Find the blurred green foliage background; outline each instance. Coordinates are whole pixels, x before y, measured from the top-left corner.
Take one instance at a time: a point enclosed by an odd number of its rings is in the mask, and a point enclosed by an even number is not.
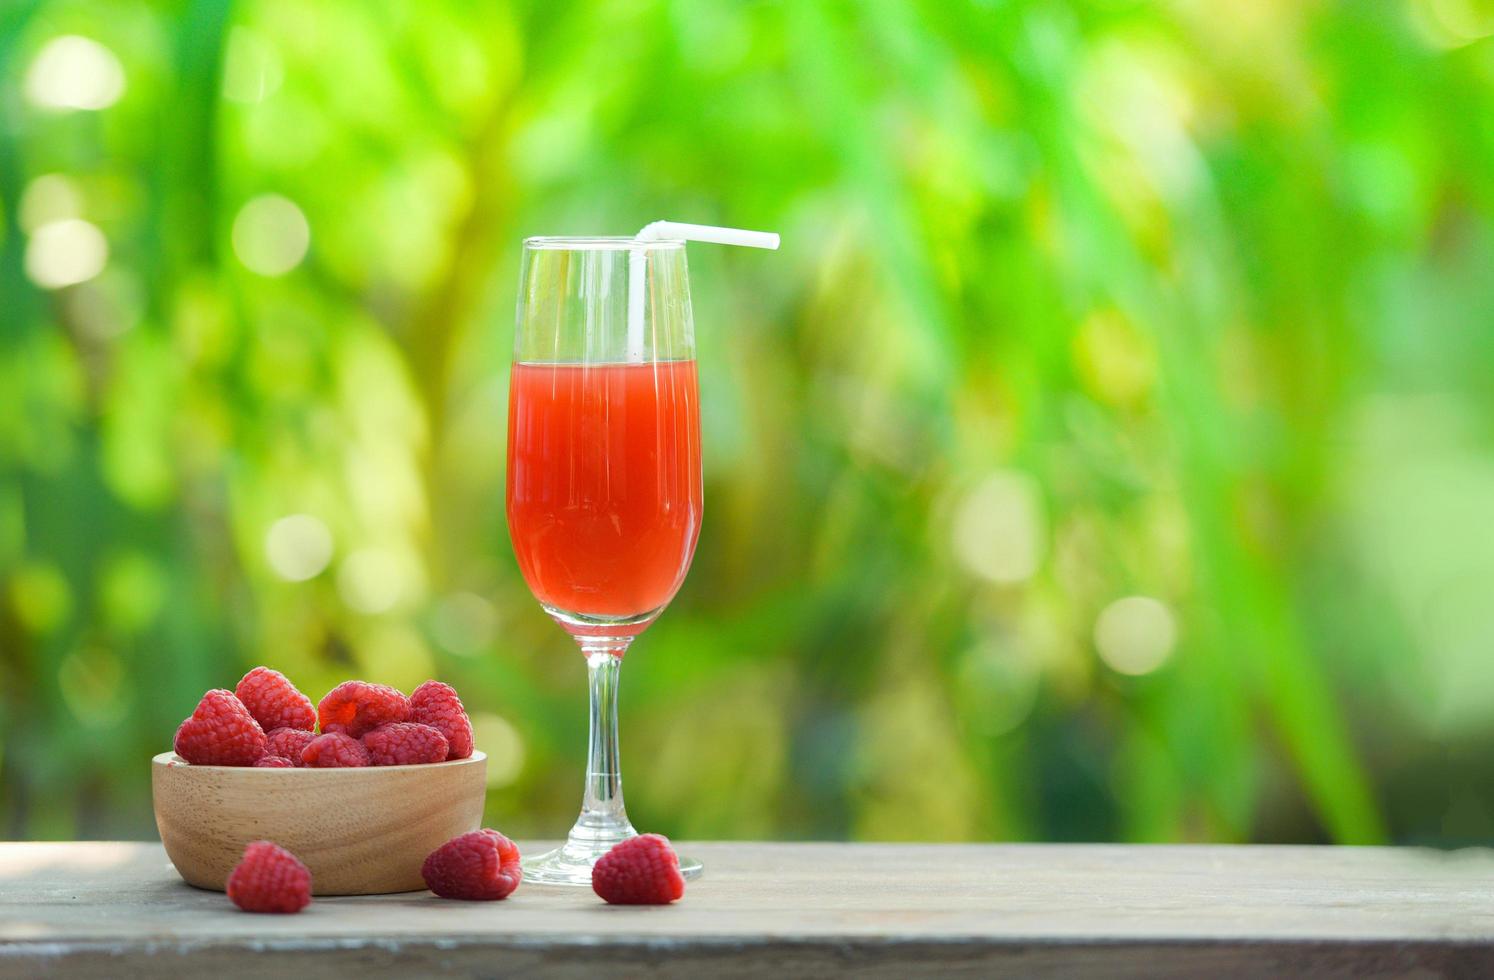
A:
[[[658,217],[780,230],[781,253],[691,248],[703,392],[707,518],[694,568],[675,604],[627,658],[622,723],[630,808],[639,827],[685,837],[1488,842],[1494,825],[1494,7],[1483,0],[1324,2],[532,2],[301,0],[6,1],[0,27],[0,834],[20,838],[151,836],[147,764],[202,693],[263,662],[286,671],[315,698],[348,675],[410,687],[432,675],[459,686],[493,760],[488,822],[516,836],[560,835],[578,806],[585,723],[582,661],[517,576],[502,517],[506,392],[519,241],[526,234],[627,233]]]

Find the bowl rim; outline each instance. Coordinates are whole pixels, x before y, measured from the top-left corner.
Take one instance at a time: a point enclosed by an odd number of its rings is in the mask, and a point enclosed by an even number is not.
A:
[[[486,753],[475,748],[472,755],[463,759],[449,760],[438,763],[425,763],[389,766],[333,767],[300,767],[288,768],[274,767],[197,765],[180,758],[174,751],[161,752],[152,757],[152,766],[205,772],[262,773],[276,774],[299,773],[329,773],[338,772],[361,773],[441,769],[473,764],[487,759]]]

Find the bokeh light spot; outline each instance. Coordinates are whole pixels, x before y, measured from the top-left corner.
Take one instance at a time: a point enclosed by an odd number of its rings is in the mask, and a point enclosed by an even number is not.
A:
[[[283,66],[278,52],[274,46],[258,35],[242,27],[236,27],[231,31],[226,51],[222,92],[225,98],[235,102],[249,104],[260,103],[278,90],[283,81]]]
[[[108,244],[104,234],[94,225],[79,218],[68,218],[41,225],[31,236],[25,252],[25,270],[31,281],[44,288],[57,289],[88,281],[100,275],[108,259]]]
[[[1030,658],[1018,650],[987,644],[968,651],[959,662],[957,677],[957,698],[963,710],[961,716],[972,729],[989,738],[1012,732],[1025,721],[1035,706],[1039,685],[1039,671]]]
[[[241,208],[234,220],[232,231],[232,245],[237,258],[251,271],[267,276],[283,275],[298,266],[309,249],[310,233],[308,222],[300,208],[290,200],[277,194],[267,194],[251,199]]]
[[[488,713],[476,713],[471,715],[475,748],[487,754],[487,784],[490,789],[506,786],[514,782],[522,772],[524,761],[524,749],[522,737],[515,727],[499,715]]]
[[[58,668],[59,688],[64,701],[75,718],[87,728],[101,729],[110,727],[126,719],[128,704],[126,698],[129,691],[123,666],[116,654],[102,646],[73,651],[63,658]]]
[[[314,577],[323,571],[330,562],[333,551],[333,541],[329,529],[319,518],[306,514],[293,514],[275,521],[267,533],[265,543],[266,556],[273,571],[282,578],[291,581],[303,581]]]
[[[39,176],[28,183],[20,199],[18,216],[20,225],[25,232],[32,233],[42,226],[64,219],[81,217],[83,212],[83,197],[75,181],[65,175],[53,173]]]
[[[951,546],[958,561],[972,573],[996,583],[1009,584],[1025,581],[1035,573],[1045,554],[1045,518],[1037,486],[1029,476],[1011,471],[999,471],[989,475],[973,488],[958,505],[951,527]]]
[[[1168,606],[1156,599],[1144,596],[1130,596],[1112,602],[1098,615],[1094,629],[1094,641],[1101,659],[1116,672],[1129,675],[1143,675],[1158,669],[1172,653],[1176,640],[1176,625],[1174,617]]]
[[[1154,381],[1155,369],[1152,352],[1142,336],[1129,322],[1113,311],[1097,311],[1082,323],[1073,340],[1073,352],[1077,368],[1087,387],[1103,400],[1111,404],[1126,405],[1140,401],[1149,391]]]
[[[98,277],[67,292],[62,299],[62,305],[80,335],[95,341],[106,341],[133,329],[143,317],[146,300],[139,280],[125,265],[116,263],[105,269]]]
[[[435,668],[429,647],[417,631],[402,619],[389,618],[375,621],[375,628],[355,642],[358,662],[367,675],[405,691],[409,691],[431,677]]]
[[[357,611],[370,614],[388,612],[405,596],[407,583],[409,578],[405,564],[396,553],[380,548],[364,548],[351,553],[341,564],[338,572],[337,585],[339,593],[348,606]]]
[[[118,58],[107,48],[95,41],[78,35],[65,35],[50,40],[40,51],[30,65],[25,81],[25,96],[35,106],[53,110],[100,110],[114,104],[124,92],[125,76]]]
[[[490,646],[496,634],[498,618],[493,605],[481,596],[467,591],[443,597],[434,609],[431,626],[434,637],[442,647],[455,654],[469,656],[479,654]]]
[[[1460,47],[1494,34],[1494,8],[1477,0],[1411,0],[1408,6],[1411,22],[1427,41],[1441,48],[1453,48]]]
[[[11,599],[15,612],[24,627],[34,634],[45,634],[55,629],[65,621],[72,608],[72,595],[67,580],[56,566],[50,563],[36,562],[24,566],[12,575],[10,583]]]
[[[164,606],[169,590],[166,574],[157,561],[146,552],[132,551],[111,557],[103,565],[99,580],[98,595],[105,621],[122,633],[129,634],[137,632],[151,624]]]

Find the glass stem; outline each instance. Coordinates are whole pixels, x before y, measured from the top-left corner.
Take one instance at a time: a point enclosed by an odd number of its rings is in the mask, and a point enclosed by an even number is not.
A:
[[[568,849],[579,845],[590,851],[601,850],[636,834],[626,815],[622,793],[617,716],[617,696],[621,662],[631,638],[579,637],[578,641],[587,659],[590,697],[589,740],[585,788],[581,813],[569,836]]]

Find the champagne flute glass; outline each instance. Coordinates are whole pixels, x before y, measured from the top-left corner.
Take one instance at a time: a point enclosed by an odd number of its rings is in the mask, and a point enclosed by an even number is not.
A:
[[[520,570],[541,607],[577,642],[587,662],[590,692],[589,746],[582,810],[564,846],[524,862],[525,879],[544,883],[590,885],[592,865],[614,845],[636,834],[624,811],[616,716],[619,669],[630,643],[658,617],[680,587],[692,560],[702,519],[698,384],[684,242],[607,238],[530,238],[524,242],[509,404],[507,519]],[[686,878],[700,874],[700,864],[681,858]]]

